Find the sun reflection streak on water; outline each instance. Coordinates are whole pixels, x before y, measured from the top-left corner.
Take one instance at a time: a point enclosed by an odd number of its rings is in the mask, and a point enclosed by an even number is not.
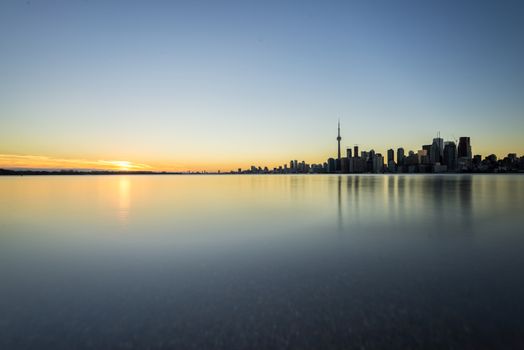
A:
[[[117,214],[117,218],[120,225],[124,227],[128,226],[129,218],[129,214],[130,206],[131,202],[130,195],[131,182],[127,176],[123,176],[119,178],[118,185],[118,197]]]

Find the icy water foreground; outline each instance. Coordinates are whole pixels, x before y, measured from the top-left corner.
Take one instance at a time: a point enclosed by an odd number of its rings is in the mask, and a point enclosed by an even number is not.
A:
[[[250,176],[165,176],[29,176],[0,178],[0,349],[397,349],[524,349],[524,175],[450,175],[348,176],[344,175]]]

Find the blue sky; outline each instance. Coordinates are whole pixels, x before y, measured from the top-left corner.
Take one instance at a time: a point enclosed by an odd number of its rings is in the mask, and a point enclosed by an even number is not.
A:
[[[0,3],[0,155],[34,155],[67,159],[117,159],[171,169],[232,169],[254,163],[271,165],[297,158],[316,163],[336,153],[336,122],[341,118],[343,146],[359,145],[385,153],[386,148],[418,149],[440,131],[445,139],[471,135],[474,153],[524,153],[524,2],[514,1],[241,1],[237,2],[197,1],[6,1]]]

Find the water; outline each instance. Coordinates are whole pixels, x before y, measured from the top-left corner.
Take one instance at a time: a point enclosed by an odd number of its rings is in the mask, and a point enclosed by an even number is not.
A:
[[[69,176],[0,178],[0,349],[162,349],[345,349],[349,348],[462,349],[524,348],[524,176],[513,175],[285,176],[226,176]]]

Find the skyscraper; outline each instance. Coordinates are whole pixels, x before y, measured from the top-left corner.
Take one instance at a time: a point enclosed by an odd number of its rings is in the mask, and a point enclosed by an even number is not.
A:
[[[430,163],[433,164],[440,163],[442,162],[443,150],[443,145],[444,143],[442,138],[438,137],[433,139],[433,142],[431,146],[429,156],[430,154]]]
[[[423,145],[421,149],[425,151],[425,154],[421,156],[420,163],[423,164],[429,164],[431,161],[430,157],[432,145]]]
[[[444,148],[443,163],[447,166],[447,170],[452,171],[456,170],[457,163],[457,159],[456,152],[457,151],[455,142],[449,141],[447,143],[446,141]]]
[[[434,138],[433,141],[435,144],[435,141],[438,145],[440,151],[440,155],[441,159],[443,157],[444,141],[441,137],[440,134],[440,132],[437,133],[437,138]]]
[[[398,148],[397,151],[397,164],[400,165],[398,166],[403,165],[404,161],[405,154],[404,153],[404,149],[402,148]]]
[[[327,164],[327,171],[330,173],[334,173],[336,170],[336,160],[332,158],[329,158]]]
[[[388,165],[390,162],[394,162],[394,151],[393,149],[389,149],[387,152],[387,159]]]
[[[395,172],[396,170],[396,168],[394,160],[394,151],[393,149],[389,149],[387,152],[387,168],[389,172]]]
[[[458,147],[458,155],[457,153],[458,158],[465,158],[470,159],[472,158],[472,154],[470,142],[470,137],[460,137]]]
[[[358,145],[354,145],[354,157],[359,157],[359,149]]]
[[[375,153],[377,154],[373,154],[372,161],[372,172],[375,173],[382,173],[384,169],[384,160],[381,154],[379,153]]]

